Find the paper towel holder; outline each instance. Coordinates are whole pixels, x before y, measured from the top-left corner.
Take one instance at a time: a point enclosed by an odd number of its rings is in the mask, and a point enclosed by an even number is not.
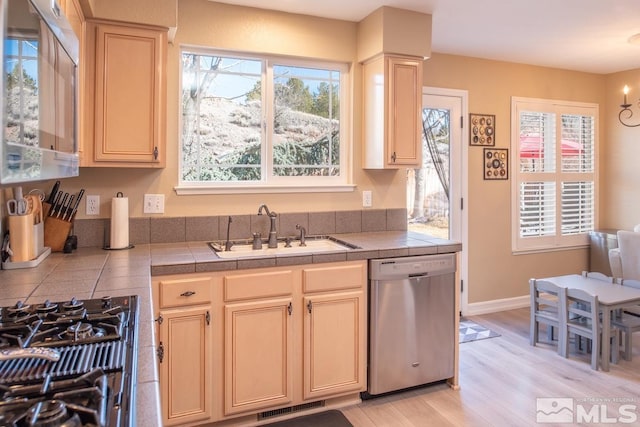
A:
[[[103,249],[108,250],[125,250],[133,248],[135,246],[129,243],[123,247],[113,248],[110,246],[113,233],[110,233],[109,238],[109,245],[105,244]],[[124,194],[120,191],[116,193],[116,198],[124,198]],[[112,215],[110,228],[114,226],[113,221],[114,223],[114,212],[112,207]],[[104,241],[107,242],[107,231],[105,228],[105,236]],[[128,215],[127,213],[127,235],[128,233]],[[128,203],[127,208],[128,210]]]

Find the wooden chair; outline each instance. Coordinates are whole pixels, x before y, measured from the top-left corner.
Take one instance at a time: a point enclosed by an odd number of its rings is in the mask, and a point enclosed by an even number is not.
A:
[[[623,352],[623,358],[628,361],[632,361],[632,337],[633,333],[640,331],[640,306],[635,306],[618,311],[612,320],[612,324],[622,332],[623,338],[622,342]],[[623,279],[619,282],[624,286],[628,286],[640,289],[640,281],[629,279]]]
[[[565,297],[566,293],[566,289],[558,286],[551,282],[532,278],[529,280],[530,290],[530,304],[531,308],[530,321],[530,345],[535,346],[539,341],[539,326],[541,323],[547,326],[549,342],[553,343],[554,339],[554,328],[559,331],[564,330],[563,317],[561,311],[561,302]],[[562,339],[562,335],[558,333],[558,350],[559,355],[564,347]]]
[[[583,271],[582,276],[586,278],[590,278],[599,280],[607,282],[612,284],[616,283],[615,277],[611,277],[599,272],[595,272]]]
[[[591,365],[592,369],[597,370],[600,364],[601,350],[602,324],[600,320],[600,314],[598,297],[590,294],[580,289],[570,288],[566,290],[566,297],[560,300],[562,316],[563,316],[562,322],[565,326],[561,330],[559,340],[563,345],[561,352],[562,357],[568,357],[570,337],[575,336],[575,343],[577,349],[579,345],[580,337],[584,337],[591,342]],[[619,350],[618,345],[618,335],[616,330],[611,335],[612,343],[610,356],[613,363],[617,363]]]

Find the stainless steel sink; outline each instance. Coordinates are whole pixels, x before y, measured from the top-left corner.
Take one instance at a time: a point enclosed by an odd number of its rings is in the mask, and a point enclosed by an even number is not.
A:
[[[300,246],[300,240],[291,240],[289,245],[284,241],[278,241],[278,248],[268,248],[265,242],[261,249],[253,249],[252,243],[247,241],[235,241],[229,251],[224,251],[224,242],[210,242],[209,245],[215,252],[217,256],[224,259],[237,258],[250,258],[259,257],[282,256],[306,254],[345,251],[357,248],[356,246],[350,244],[331,237],[315,237],[311,236],[306,238],[306,246]]]

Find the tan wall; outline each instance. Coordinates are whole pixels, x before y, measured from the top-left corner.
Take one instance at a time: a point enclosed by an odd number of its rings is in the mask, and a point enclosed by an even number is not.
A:
[[[511,251],[511,220],[510,211],[511,181],[483,181],[483,147],[468,147],[468,213],[469,303],[527,295],[529,278],[580,272],[588,267],[588,251],[584,249],[539,254],[513,255]],[[496,114],[496,148],[510,148],[510,104],[512,96],[553,99],[596,103],[601,105],[600,114],[604,119],[605,91],[605,78],[601,75],[583,73],[433,53],[431,58],[425,61],[424,74],[424,85],[467,90],[470,113]],[[601,125],[600,134],[602,140],[603,130]]]
[[[632,109],[635,115],[626,123],[640,124],[640,109],[637,104],[640,97],[640,70],[633,70],[609,75],[606,79],[606,91],[607,95],[606,106],[607,114],[605,119],[608,125],[604,138],[601,142],[601,179],[600,208],[602,213],[600,225],[604,228],[632,230],[633,226],[640,223],[640,193],[637,188],[640,181],[640,126],[633,128],[626,127],[619,123],[618,116],[623,99],[622,90],[626,83],[630,88],[628,102],[633,104]]]

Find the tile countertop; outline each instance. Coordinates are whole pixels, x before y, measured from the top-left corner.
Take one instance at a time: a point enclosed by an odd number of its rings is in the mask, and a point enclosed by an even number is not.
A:
[[[193,242],[153,244],[151,251],[151,276],[200,272],[219,271],[316,263],[410,256],[457,252],[461,251],[461,243],[409,231],[385,231],[383,232],[373,232],[334,234],[330,236],[357,247],[357,249],[348,249],[312,254],[302,254],[267,256],[258,258],[230,259],[221,259],[210,249],[206,242]]]
[[[52,253],[35,268],[4,270],[0,271],[0,306],[12,306],[18,301],[29,303],[40,303],[46,300],[55,301],[65,301],[75,297],[79,299],[97,298],[108,295],[116,296],[139,295],[140,312],[139,317],[139,333],[138,366],[136,389],[136,427],[155,427],[162,425],[160,419],[159,384],[155,361],[150,274],[150,245],[141,245],[129,250],[117,251],[109,251],[98,248],[81,248],[70,254]]]
[[[392,231],[338,234],[332,236],[360,248],[326,253],[244,259],[219,259],[205,242],[191,242],[138,245],[131,249],[110,251],[99,248],[80,248],[71,254],[53,253],[38,266],[33,268],[0,271],[0,306],[12,306],[19,300],[28,303],[39,303],[48,299],[52,301],[63,301],[75,297],[79,299],[98,298],[106,295],[117,296],[140,295],[140,311],[138,365],[138,375],[136,387],[136,427],[161,426],[160,417],[159,383],[155,360],[151,287],[151,275],[157,275],[227,270],[298,264],[316,263],[458,252],[462,249],[460,243],[413,232]]]

